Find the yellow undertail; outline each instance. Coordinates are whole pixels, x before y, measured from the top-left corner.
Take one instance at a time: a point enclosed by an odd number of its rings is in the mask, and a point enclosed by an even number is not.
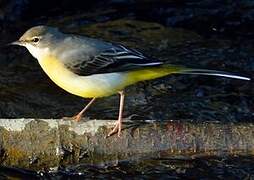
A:
[[[158,78],[171,74],[184,72],[183,71],[188,69],[181,66],[167,65],[162,65],[162,66],[146,68],[138,70],[130,71],[126,73],[127,84],[133,84],[138,82],[141,81],[149,80]]]

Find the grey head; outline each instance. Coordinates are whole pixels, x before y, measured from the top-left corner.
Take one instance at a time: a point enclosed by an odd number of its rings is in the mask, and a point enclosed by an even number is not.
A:
[[[16,41],[10,44],[14,45],[18,45],[27,47],[28,45],[36,47],[41,48],[47,47],[52,41],[56,41],[61,34],[62,34],[57,28],[53,27],[46,26],[40,25],[41,26],[36,26],[29,29]]]
[[[26,31],[17,41],[10,43],[12,45],[17,45],[26,47],[31,54],[37,59],[39,60],[43,55],[47,55],[49,52],[49,48],[52,52],[57,46],[55,45],[60,44],[59,42],[63,40],[65,35],[58,30],[57,28],[46,26],[35,26]]]

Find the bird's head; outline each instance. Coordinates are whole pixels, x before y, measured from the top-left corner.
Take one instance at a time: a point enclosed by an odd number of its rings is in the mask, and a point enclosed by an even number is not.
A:
[[[54,46],[57,41],[62,34],[57,28],[46,26],[36,26],[27,30],[18,40],[11,43],[9,44],[13,45],[17,45],[26,47],[33,56],[38,59],[41,55],[45,54],[45,51],[47,51],[50,49],[54,49],[50,46]]]

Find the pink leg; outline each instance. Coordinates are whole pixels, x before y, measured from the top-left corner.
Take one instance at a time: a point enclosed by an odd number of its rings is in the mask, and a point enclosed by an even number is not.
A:
[[[119,93],[120,95],[120,99],[119,114],[118,119],[115,126],[112,131],[111,130],[107,136],[108,137],[117,132],[118,132],[118,136],[119,138],[121,134],[122,124],[122,117],[123,113],[124,99],[125,96],[124,91],[120,91]]]
[[[78,122],[79,121],[81,120],[83,114],[91,105],[95,100],[97,98],[93,98],[82,110],[83,111],[81,111],[76,115],[72,117],[73,120]]]

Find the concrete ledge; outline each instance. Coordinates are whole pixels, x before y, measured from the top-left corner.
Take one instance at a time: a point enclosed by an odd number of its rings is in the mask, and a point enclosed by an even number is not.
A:
[[[165,157],[170,158],[193,158],[201,156],[244,155],[254,155],[254,124],[250,123],[239,123],[235,124],[231,123],[194,123],[190,121],[170,121],[160,122],[144,121],[126,122],[125,127],[120,138],[115,135],[106,139],[105,137],[116,120],[84,120],[78,123],[73,121],[58,119],[0,119],[0,157],[1,165],[8,166],[12,166],[37,170],[64,165],[78,163],[103,164],[113,163],[122,160],[135,160],[148,157],[161,158]]]

